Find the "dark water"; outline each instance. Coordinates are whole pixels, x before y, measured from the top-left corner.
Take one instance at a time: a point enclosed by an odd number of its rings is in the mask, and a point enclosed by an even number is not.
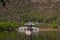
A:
[[[60,33],[58,32],[54,32],[56,31],[52,32],[42,32],[36,33],[32,33],[32,40],[60,40],[60,34],[59,36]],[[0,32],[0,40],[26,40],[27,37],[25,33],[21,33],[16,31],[9,32],[5,31],[6,32]]]

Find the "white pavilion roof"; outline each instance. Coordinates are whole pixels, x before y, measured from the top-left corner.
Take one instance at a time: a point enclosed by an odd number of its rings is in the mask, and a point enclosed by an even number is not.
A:
[[[27,22],[23,25],[35,25],[35,24],[31,22]]]

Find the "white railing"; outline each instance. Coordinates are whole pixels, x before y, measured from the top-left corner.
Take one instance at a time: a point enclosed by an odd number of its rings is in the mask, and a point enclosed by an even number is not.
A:
[[[16,30],[18,30],[18,32],[24,32],[28,31],[28,27],[20,27]],[[32,32],[39,32],[39,28],[35,27],[32,27]]]

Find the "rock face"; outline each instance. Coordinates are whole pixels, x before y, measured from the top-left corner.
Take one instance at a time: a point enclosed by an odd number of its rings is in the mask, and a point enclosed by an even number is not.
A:
[[[60,11],[60,0],[10,0],[10,1],[7,1],[7,0],[5,2],[6,3],[6,7],[2,7],[2,6],[0,6],[0,15],[1,15],[0,20],[5,20],[6,21],[8,19],[8,21],[14,20],[13,21],[16,21],[17,20],[17,21],[20,21],[20,19],[24,18],[25,17],[29,15],[32,15],[32,13],[31,12],[36,12],[37,11],[37,14],[39,11],[40,13],[53,13],[54,12]],[[36,14],[33,14],[33,15],[36,15]],[[28,13],[31,13],[31,14]]]
[[[45,2],[49,1],[54,2],[60,2],[60,0],[31,0],[31,2]]]
[[[41,11],[50,12],[51,10],[51,12],[55,11],[60,10],[60,0],[31,0],[31,2],[36,2],[34,3],[38,4],[33,7],[37,9],[37,11]]]
[[[50,12],[50,11],[52,12],[57,10],[60,10],[60,0],[13,0],[13,1],[10,0],[10,1],[7,1],[7,0],[4,1],[6,2],[6,7],[7,9],[5,10],[11,9],[15,7],[18,7],[17,5],[25,6],[26,7],[29,6],[35,10],[37,11],[46,11],[46,12]],[[20,6],[19,7],[20,7]]]

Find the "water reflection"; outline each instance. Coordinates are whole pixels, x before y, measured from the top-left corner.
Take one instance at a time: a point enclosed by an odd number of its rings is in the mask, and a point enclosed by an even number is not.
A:
[[[25,33],[21,33],[16,31],[7,32],[9,31],[3,31],[5,32],[0,32],[0,40],[26,40],[26,36]],[[32,40],[58,40],[57,36],[58,38],[57,33],[58,32],[42,32],[38,33],[34,33],[36,34],[32,33]]]

